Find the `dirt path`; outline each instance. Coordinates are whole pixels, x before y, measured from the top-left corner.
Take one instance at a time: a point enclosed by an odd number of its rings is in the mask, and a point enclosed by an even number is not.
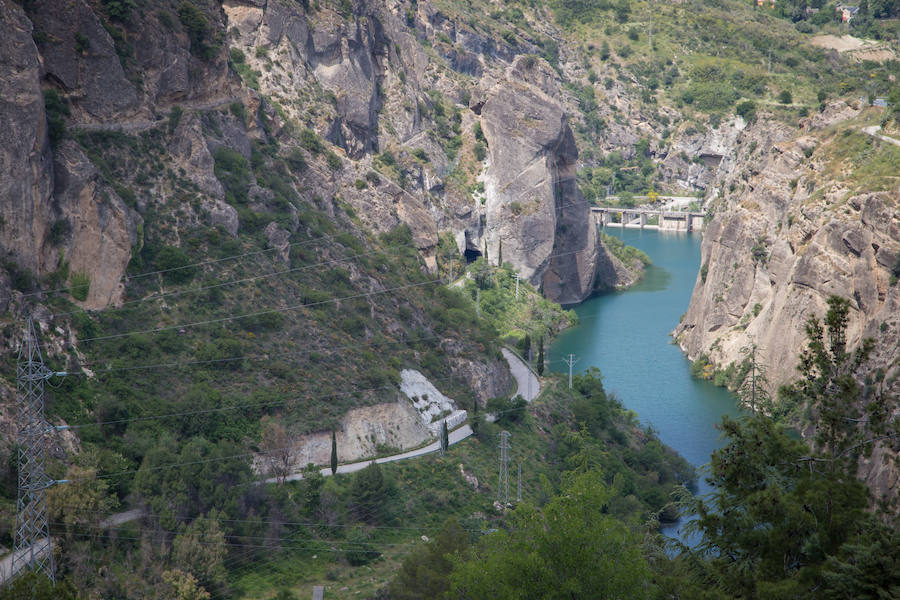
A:
[[[870,126],[862,128],[863,132],[871,136],[891,144],[898,146],[900,146],[900,140],[884,135],[877,133],[882,128],[879,126]]]
[[[0,587],[15,574],[12,571],[14,553],[11,552],[0,560]],[[47,553],[51,546],[47,537],[39,540],[34,546],[36,555],[40,556]],[[21,558],[29,554],[31,547],[18,551],[17,556]]]

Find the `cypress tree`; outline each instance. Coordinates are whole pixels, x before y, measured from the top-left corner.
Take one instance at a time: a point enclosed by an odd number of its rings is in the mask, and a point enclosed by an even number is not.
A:
[[[447,424],[446,419],[442,422],[441,439],[441,443],[442,455],[446,452],[449,446],[449,436]]]
[[[539,338],[538,347],[537,372],[539,376],[542,376],[544,371],[544,353],[543,338],[542,336]]]
[[[529,359],[529,355],[531,347],[531,339],[529,334],[526,334],[524,338],[523,347],[523,357],[526,361]]]
[[[334,430],[332,430],[332,443],[330,463],[331,470],[333,475],[335,475],[337,470],[338,464],[337,452],[336,437]]]
[[[502,267],[503,263],[502,246],[502,238],[499,243],[498,256],[498,266]]]

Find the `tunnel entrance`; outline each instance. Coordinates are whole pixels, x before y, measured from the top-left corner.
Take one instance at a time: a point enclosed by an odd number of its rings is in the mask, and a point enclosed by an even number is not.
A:
[[[482,256],[481,252],[477,250],[467,248],[464,253],[467,265],[472,263]]]

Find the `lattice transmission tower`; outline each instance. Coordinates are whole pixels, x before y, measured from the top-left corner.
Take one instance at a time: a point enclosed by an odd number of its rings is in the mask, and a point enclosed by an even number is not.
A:
[[[43,574],[55,584],[54,567],[46,504],[46,489],[56,483],[47,476],[45,468],[45,450],[46,436],[52,429],[44,418],[44,383],[50,377],[57,374],[44,366],[35,328],[32,319],[28,318],[23,343],[19,352],[17,366],[17,402],[16,421],[18,425],[18,487],[16,523],[11,573],[16,574],[29,569]]]

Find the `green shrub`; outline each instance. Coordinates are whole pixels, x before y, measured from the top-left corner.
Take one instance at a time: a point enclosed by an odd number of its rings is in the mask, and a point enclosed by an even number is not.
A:
[[[131,12],[136,6],[134,0],[102,0],[102,3],[107,14],[111,19],[124,22],[130,20]]]
[[[157,14],[157,18],[160,24],[164,26],[167,30],[174,30],[175,24],[174,18],[171,13],[165,10],[160,10]]]
[[[227,147],[223,146],[214,151],[213,156],[215,161],[214,172],[225,188],[227,201],[231,204],[247,203],[249,186],[252,181],[249,162],[243,155]]]
[[[343,162],[339,156],[333,152],[329,151],[326,156],[326,163],[330,170],[335,171],[339,170],[343,167]]]
[[[396,164],[396,159],[390,151],[384,151],[378,158],[384,165],[388,166],[392,166]]]
[[[735,113],[740,116],[746,121],[752,120],[755,115],[756,107],[756,103],[750,100],[746,100],[737,104]]]
[[[778,102],[782,104],[791,104],[793,101],[791,92],[788,90],[782,90],[778,96]]]
[[[178,126],[183,115],[183,109],[177,105],[172,107],[169,114],[168,124],[167,127],[169,134],[173,133]]]
[[[71,231],[71,226],[68,220],[63,218],[54,222],[49,231],[48,240],[52,246],[58,246],[63,243]]]
[[[766,264],[768,257],[767,241],[763,238],[759,238],[751,248],[751,255],[754,262],[762,265]]]
[[[75,36],[75,48],[76,52],[83,54],[87,52],[90,47],[90,40],[87,35],[81,32],[76,32],[74,38]]]
[[[313,131],[309,129],[303,129],[300,134],[300,143],[303,148],[314,154],[321,154],[324,150],[324,146],[318,135]]]
[[[164,271],[163,277],[168,283],[182,284],[191,280],[198,270],[197,266],[189,266],[191,262],[189,256],[180,248],[168,246],[164,246],[156,253],[154,263],[156,270]]]
[[[729,109],[737,99],[738,93],[734,86],[728,81],[693,81],[689,84],[687,92],[681,96],[686,105],[693,103],[701,110],[709,112],[714,111],[723,111]]]
[[[85,301],[88,295],[90,286],[90,278],[87,273],[79,272],[74,272],[70,274],[69,285],[69,294],[75,299],[81,301]]]
[[[209,37],[211,29],[208,19],[202,11],[189,0],[183,0],[178,9],[178,16],[189,38],[191,46],[191,52],[207,61],[214,55],[215,47],[209,43]]]
[[[230,112],[236,117],[241,120],[242,123],[246,123],[247,119],[247,114],[246,109],[243,103],[239,101],[235,101],[230,104],[229,107]]]
[[[66,134],[65,118],[71,115],[68,99],[60,95],[57,90],[51,88],[44,91],[44,99],[48,125],[48,134],[51,144],[55,146]]]

